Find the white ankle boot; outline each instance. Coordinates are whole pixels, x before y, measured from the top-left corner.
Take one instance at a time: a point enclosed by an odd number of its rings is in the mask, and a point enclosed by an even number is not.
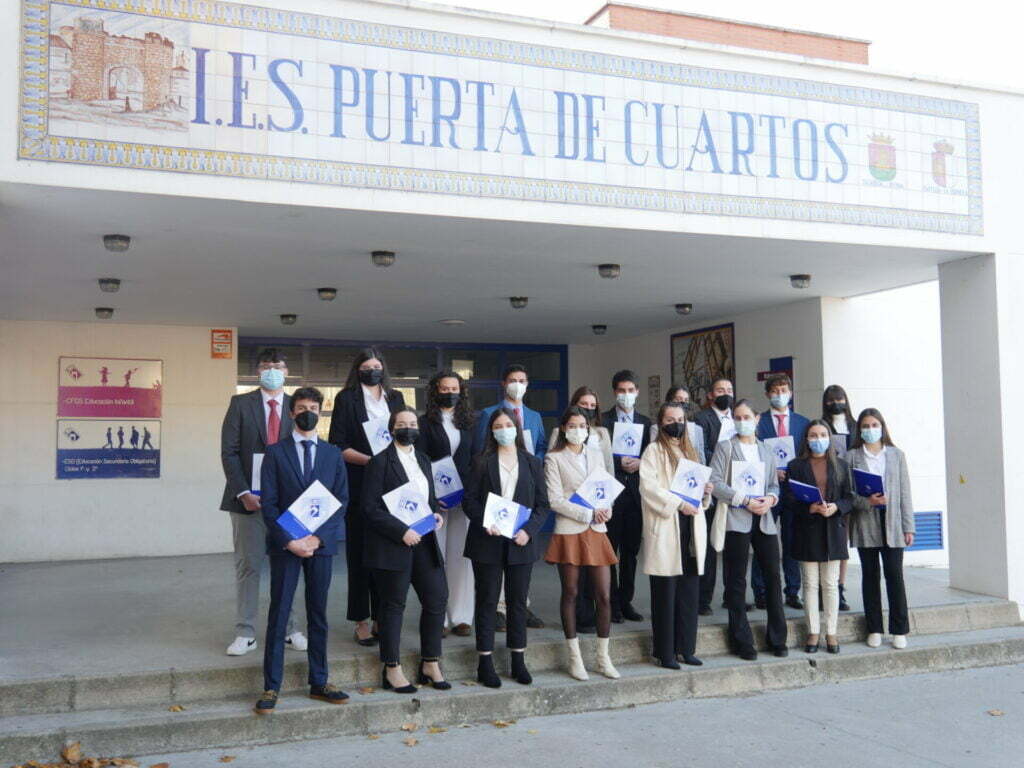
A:
[[[596,656],[597,670],[604,676],[615,680],[621,676],[612,663],[609,654],[609,638],[597,638],[597,652]]]
[[[585,668],[581,654],[579,644],[579,638],[566,639],[566,643],[569,657],[568,662],[568,671],[571,676],[578,680],[588,680],[589,677]]]

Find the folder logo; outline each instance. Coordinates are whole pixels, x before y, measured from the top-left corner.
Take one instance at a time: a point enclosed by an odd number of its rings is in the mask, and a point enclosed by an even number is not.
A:
[[[787,456],[786,450],[781,446],[776,446],[775,453],[776,457],[781,461],[785,460]]]
[[[376,436],[378,440],[384,442],[390,442],[391,438],[390,434],[386,427],[382,427],[378,429]]]
[[[752,488],[757,485],[757,480],[751,473],[747,472],[741,476],[741,483],[748,488]]]
[[[632,434],[627,434],[622,438],[622,442],[627,448],[632,448],[636,445],[636,441]]]
[[[319,518],[321,511],[321,507],[322,499],[312,499],[309,504],[309,513],[310,517],[315,518]]]
[[[698,486],[698,482],[695,476],[691,472],[687,477],[685,485],[687,489],[692,490]]]
[[[502,506],[495,514],[495,519],[497,523],[502,523],[511,518],[512,514],[511,510],[507,506]]]
[[[604,483],[599,483],[595,485],[595,500],[600,501],[605,500],[607,497],[606,487]]]
[[[404,499],[401,504],[401,508],[406,512],[412,514],[417,512],[419,504],[415,500],[411,499]]]
[[[447,488],[451,486],[453,481],[452,477],[442,471],[438,471],[435,475],[435,481],[442,486]]]

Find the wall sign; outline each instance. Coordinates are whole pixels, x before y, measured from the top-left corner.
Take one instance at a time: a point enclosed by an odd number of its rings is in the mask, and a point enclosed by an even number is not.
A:
[[[365,188],[692,213],[881,226],[966,234],[982,234],[982,196],[978,104],[918,95],[665,62],[205,0],[22,0],[22,95],[19,156],[24,159]]]
[[[160,474],[160,442],[161,422],[153,420],[91,420],[57,419],[57,456],[56,479],[115,478],[158,478]]]
[[[231,359],[233,355],[233,331],[230,329],[211,329],[211,359]]]
[[[79,357],[59,357],[58,416],[130,418],[160,418],[162,403],[162,360]]]

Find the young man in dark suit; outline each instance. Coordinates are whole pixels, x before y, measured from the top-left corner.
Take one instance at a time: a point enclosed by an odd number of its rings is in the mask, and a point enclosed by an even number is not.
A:
[[[631,457],[614,457],[616,479],[626,487],[614,502],[612,518],[607,523],[607,535],[619,559],[618,565],[611,566],[611,621],[621,624],[624,619],[642,622],[643,616],[631,605],[635,592],[635,576],[641,541],[643,524],[639,480],[640,459]],[[614,440],[615,423],[643,424],[641,454],[650,442],[651,420],[634,409],[639,392],[634,372],[622,369],[613,376],[612,385],[617,405],[602,415],[602,423]]]
[[[275,708],[282,680],[286,625],[300,573],[304,578],[309,638],[308,654],[310,697],[336,705],[344,702],[349,696],[328,682],[327,651],[327,601],[340,526],[348,506],[348,477],[340,450],[326,441],[318,440],[316,429],[324,396],[315,388],[305,387],[297,390],[291,398],[291,413],[294,429],[266,451],[261,474],[262,515],[266,528],[266,552],[270,556],[271,594],[264,659],[264,692],[255,707],[256,714],[270,714]],[[340,503],[340,507],[312,533],[300,535],[305,528],[282,524],[279,519],[315,481],[319,481]]]
[[[786,373],[771,375],[765,382],[765,392],[771,407],[760,414],[756,434],[758,440],[787,436],[793,436],[795,450],[798,452],[804,440],[809,423],[808,419],[792,410],[790,405],[792,398],[792,381]],[[799,563],[791,555],[793,536],[793,511],[781,502],[771,511],[780,523],[780,537],[782,545],[782,562],[785,585],[785,605],[802,611],[804,605],[800,599],[801,579]],[[755,558],[751,571],[751,583],[755,598],[755,605],[760,609],[767,607],[764,577]],[[786,479],[786,470],[778,470],[779,483]]]
[[[283,390],[288,370],[284,356],[275,348],[267,348],[258,355],[257,366],[260,383],[259,389],[232,397],[222,425],[221,442],[221,458],[226,481],[220,508],[231,515],[236,583],[236,613],[235,638],[227,649],[227,655],[243,655],[257,648],[255,625],[259,610],[260,576],[266,554],[265,543],[266,530],[260,513],[261,499],[254,483],[253,470],[254,456],[265,454],[267,447],[292,432],[289,397]],[[307,639],[288,622],[286,645],[295,650],[306,651]]]

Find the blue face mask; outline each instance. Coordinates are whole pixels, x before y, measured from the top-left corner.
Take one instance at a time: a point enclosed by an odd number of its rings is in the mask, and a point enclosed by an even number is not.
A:
[[[492,433],[497,443],[502,446],[506,446],[511,445],[515,442],[517,431],[516,427],[507,427],[492,430]]]
[[[260,372],[260,386],[267,390],[277,390],[284,386],[285,380],[285,376],[282,370],[274,368],[275,369],[265,369]]]
[[[861,430],[861,437],[864,442],[870,444],[878,442],[882,436],[882,430],[878,426],[873,428],[865,428]]]
[[[752,420],[738,420],[734,421],[737,434],[741,436],[753,436],[756,431],[756,425],[755,421],[751,419]]]
[[[814,454],[825,454],[830,444],[830,440],[821,438],[823,439],[809,439],[808,443],[811,450]]]
[[[783,393],[781,394],[772,395],[769,399],[771,406],[777,410],[781,410],[787,407],[791,400],[791,393]]]

